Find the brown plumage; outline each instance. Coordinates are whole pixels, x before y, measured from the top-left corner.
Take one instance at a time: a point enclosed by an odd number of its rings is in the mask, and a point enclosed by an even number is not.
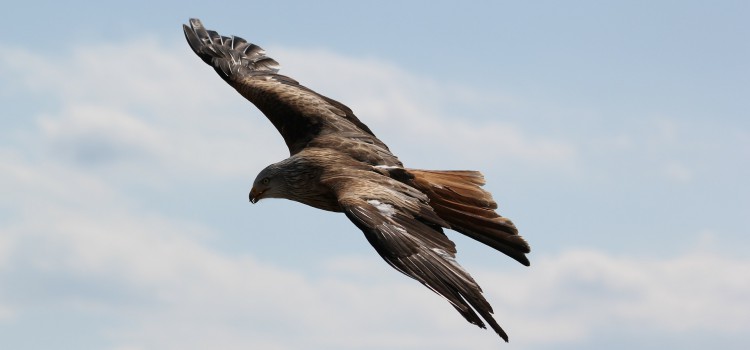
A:
[[[453,229],[502,252],[528,267],[529,246],[521,237],[513,223],[495,212],[497,206],[490,193],[482,189],[485,178],[477,171],[436,171],[405,168],[382,141],[343,104],[310,90],[289,77],[278,74],[279,65],[259,47],[238,37],[226,37],[205,29],[198,19],[190,19],[190,27],[183,25],[185,36],[192,49],[203,61],[212,66],[222,78],[262,111],[282,135],[290,151],[290,157],[267,167],[258,174],[250,194],[250,200],[254,203],[263,198],[286,198],[328,211],[342,212],[363,232],[370,243],[388,264],[447,299],[467,321],[485,329],[485,322],[507,342],[509,338],[492,316],[493,311],[476,282],[455,260],[455,244],[443,233],[443,228]]]

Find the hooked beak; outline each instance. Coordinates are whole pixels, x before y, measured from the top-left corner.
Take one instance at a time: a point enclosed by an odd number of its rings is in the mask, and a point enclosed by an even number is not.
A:
[[[249,198],[250,202],[254,204],[258,202],[261,198],[263,191],[259,191],[257,190],[253,187],[250,192],[249,194]]]

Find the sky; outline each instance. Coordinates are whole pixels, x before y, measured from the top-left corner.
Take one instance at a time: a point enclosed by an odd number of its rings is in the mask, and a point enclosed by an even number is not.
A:
[[[744,1],[586,1],[484,2],[406,1],[402,3],[325,1],[226,2],[185,4],[176,1],[86,2],[24,2],[5,3],[0,42],[0,319],[0,349],[496,349],[745,349],[750,342],[750,238],[747,222],[750,211],[750,49],[750,4]],[[449,231],[458,248],[457,258],[482,287],[511,343],[505,345],[495,334],[469,324],[443,299],[388,266],[344,215],[316,210],[287,200],[265,200],[253,206],[246,198],[253,180],[260,169],[289,155],[282,139],[265,118],[194,55],[184,40],[181,25],[193,16],[224,35],[238,35],[265,48],[282,66],[281,73],[349,106],[409,168],[482,170],[503,216],[511,218],[532,246],[531,267],[524,267],[496,251]]]

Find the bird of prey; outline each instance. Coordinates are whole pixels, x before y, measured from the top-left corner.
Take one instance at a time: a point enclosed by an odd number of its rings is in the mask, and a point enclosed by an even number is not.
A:
[[[264,198],[284,198],[325,210],[344,213],[362,232],[381,257],[395,269],[419,282],[447,300],[470,323],[485,329],[485,322],[507,342],[509,337],[492,316],[493,311],[476,281],[455,260],[456,246],[444,233],[443,229],[452,229],[496,249],[524,265],[530,265],[526,255],[531,249],[511,221],[495,213],[497,206],[490,193],[480,188],[484,183],[483,175],[476,171],[437,171],[406,168],[381,140],[345,105],[299,84],[295,79],[278,74],[279,64],[256,45],[236,36],[227,37],[206,29],[198,19],[190,19],[190,26],[183,25],[184,33],[192,50],[230,85],[262,111],[283,137],[291,156],[268,166],[257,175],[249,195],[250,202],[255,203]]]

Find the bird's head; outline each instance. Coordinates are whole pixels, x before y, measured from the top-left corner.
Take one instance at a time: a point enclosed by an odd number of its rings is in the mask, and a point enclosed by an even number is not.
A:
[[[251,190],[249,194],[249,198],[250,202],[255,203],[264,198],[285,198],[286,188],[286,182],[280,167],[278,163],[270,165],[261,171],[257,176],[254,182]]]

